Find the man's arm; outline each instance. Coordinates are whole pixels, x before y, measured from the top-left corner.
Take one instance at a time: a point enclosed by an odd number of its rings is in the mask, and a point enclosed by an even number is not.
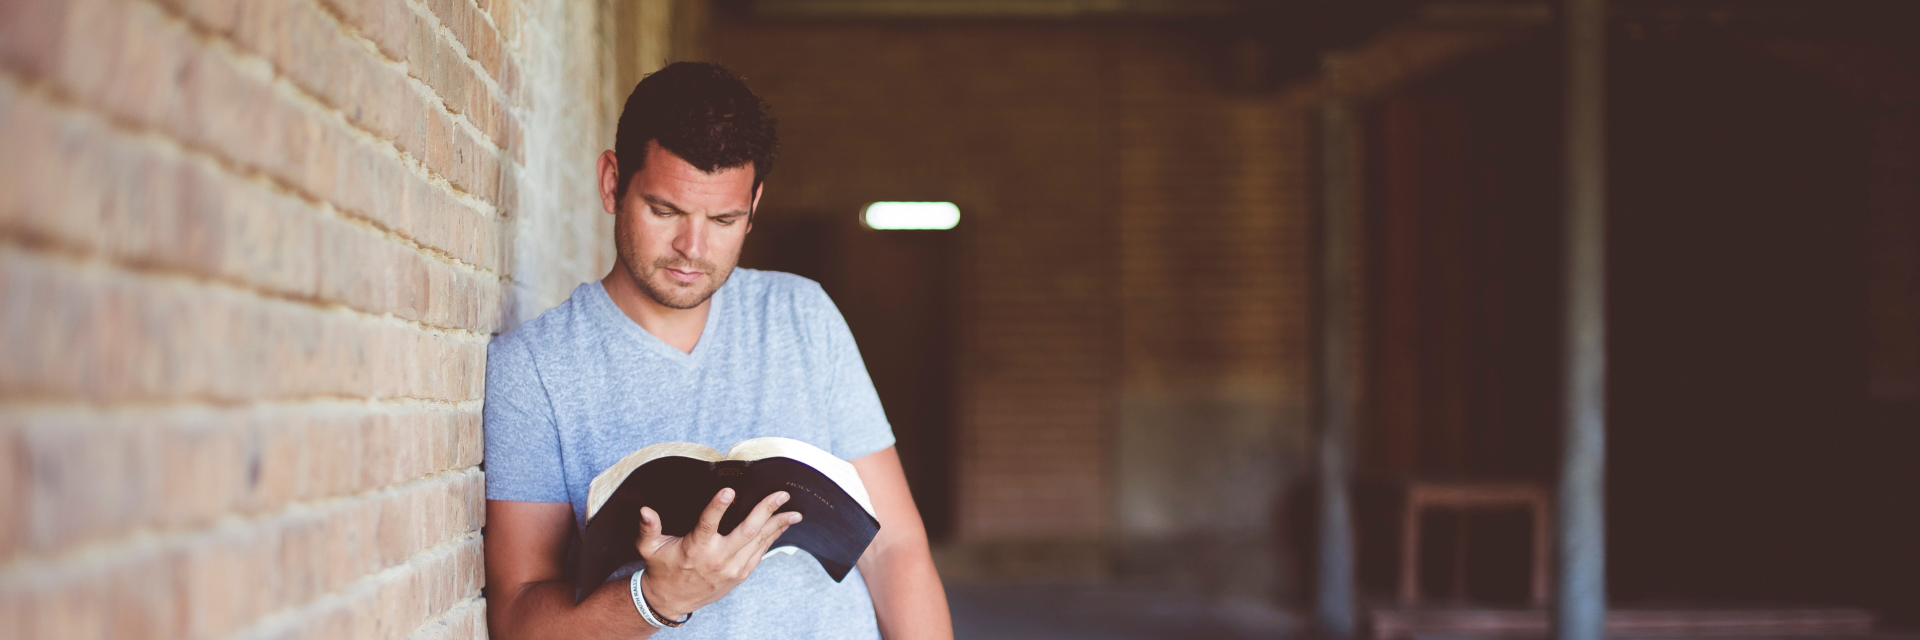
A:
[[[887,640],[949,640],[953,637],[951,620],[944,589],[932,560],[925,528],[909,489],[897,451],[890,447],[852,461],[873,501],[883,526],[858,564],[873,599],[882,636]]]
[[[603,584],[578,605],[573,602],[573,585],[564,578],[563,561],[573,519],[572,504],[489,500],[485,541],[489,634],[503,640],[648,638],[657,630],[640,618],[626,583],[619,581]],[[725,595],[748,577],[772,543],[801,516],[797,513],[774,514],[789,496],[785,491],[768,496],[729,535],[719,535],[717,527],[735,492],[724,488],[706,508],[694,530],[684,537],[661,535],[658,515],[644,507],[635,545],[649,568],[641,583],[648,604],[671,620],[677,620]]]
[[[639,616],[623,584],[606,584],[575,606],[573,585],[564,579],[562,565],[570,530],[574,526],[572,504],[488,500],[485,545],[487,610],[491,637],[507,640],[550,638],[646,638],[656,631]]]

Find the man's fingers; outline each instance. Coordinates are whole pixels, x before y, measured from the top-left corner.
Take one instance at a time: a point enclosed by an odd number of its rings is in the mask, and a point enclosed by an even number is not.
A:
[[[718,536],[718,530],[721,519],[735,497],[735,491],[730,488],[723,488],[718,492],[710,503],[703,511],[694,530],[690,536],[700,542],[710,536]]]
[[[640,511],[641,521],[639,525],[639,534],[635,544],[637,549],[643,557],[653,548],[658,546],[661,535],[661,526],[658,514],[648,507],[642,507]]]
[[[762,541],[758,546],[762,547],[764,554],[764,549],[771,546],[788,528],[802,520],[802,514],[795,512],[790,512],[776,515],[763,529],[761,535]]]
[[[736,558],[748,561],[752,564],[757,564],[760,557],[766,554],[771,547],[788,528],[802,520],[801,513],[789,512],[773,515],[759,532],[741,550]]]
[[[789,500],[790,496],[786,491],[776,491],[760,501],[742,522],[735,529],[729,536],[747,539],[757,536],[774,512]]]

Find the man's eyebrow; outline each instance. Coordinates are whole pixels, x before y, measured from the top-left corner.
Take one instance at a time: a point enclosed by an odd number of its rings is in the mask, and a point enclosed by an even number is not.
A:
[[[656,209],[663,209],[675,212],[683,211],[680,207],[658,196],[643,194],[642,197],[649,205]]]
[[[682,208],[658,196],[644,194],[640,197],[657,210],[662,210],[672,213],[680,213],[684,211]],[[711,218],[735,218],[750,215],[751,209],[743,209],[734,211],[710,215]]]

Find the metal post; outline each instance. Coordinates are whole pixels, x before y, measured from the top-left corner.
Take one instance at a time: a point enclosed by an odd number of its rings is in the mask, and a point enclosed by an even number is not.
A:
[[[1357,633],[1357,617],[1352,519],[1349,488],[1349,440],[1353,411],[1351,387],[1351,250],[1354,202],[1352,169],[1353,147],[1357,136],[1349,107],[1335,100],[1324,105],[1321,114],[1323,217],[1321,225],[1319,317],[1319,434],[1317,451],[1320,493],[1317,619],[1320,632],[1330,638],[1353,638]]]
[[[1567,0],[1563,18],[1566,28],[1566,213],[1565,406],[1562,461],[1558,506],[1558,569],[1554,617],[1555,637],[1559,640],[1604,640],[1606,605],[1604,515],[1605,417],[1605,86],[1604,69],[1606,14],[1605,0]]]

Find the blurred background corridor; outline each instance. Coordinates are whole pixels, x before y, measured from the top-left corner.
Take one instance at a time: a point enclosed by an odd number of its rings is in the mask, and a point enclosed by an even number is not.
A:
[[[819,280],[847,318],[887,410],[964,638],[1548,637],[1568,572],[1567,531],[1603,533],[1607,637],[1917,637],[1920,605],[1920,4],[1887,0],[1613,0],[1596,21],[1603,47],[1573,47],[1561,3],[1502,0],[0,0],[0,485],[0,638],[484,638],[481,406],[487,339],[534,317],[612,265],[611,218],[600,210],[593,166],[635,81],[675,59],[726,64],[773,106],[783,145],[741,264]],[[1566,338],[1580,321],[1604,322],[1604,459],[1570,444],[1568,375],[1586,361]],[[876,230],[860,214],[886,201],[953,202],[962,217],[946,230]],[[1568,90],[1581,59],[1604,62],[1604,97]],[[1591,531],[1561,522],[1571,496],[1605,505]],[[1577,144],[1581,103],[1604,122],[1604,149]],[[1604,203],[1604,239],[1567,221],[1581,203]],[[1583,286],[1605,283],[1597,315],[1568,311]],[[1604,269],[1581,272],[1569,248],[1604,247]],[[1604,480],[1568,476],[1565,460],[1603,461]],[[1605,199],[1585,199],[1569,182],[1600,185]]]

